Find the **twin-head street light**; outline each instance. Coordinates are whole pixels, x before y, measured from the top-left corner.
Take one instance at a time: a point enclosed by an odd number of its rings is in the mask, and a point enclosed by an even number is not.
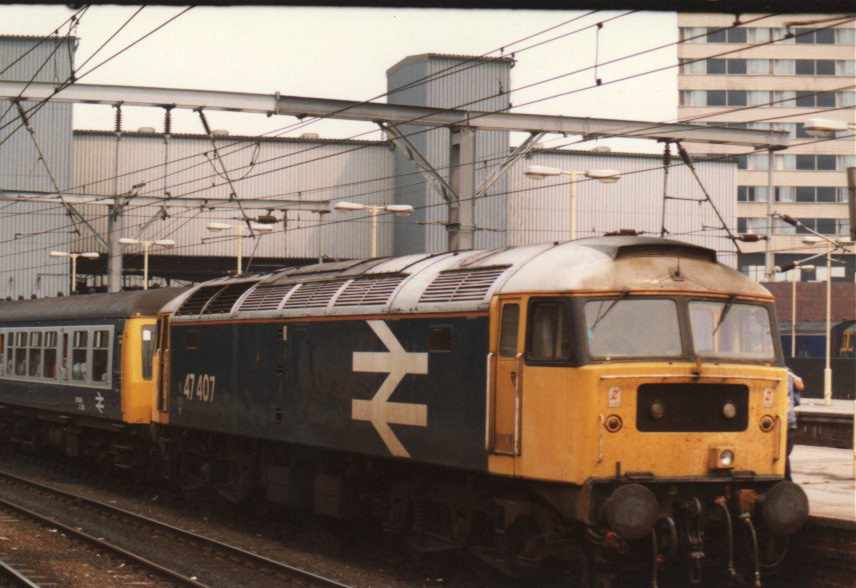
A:
[[[831,405],[832,395],[832,373],[830,361],[831,351],[831,283],[832,273],[831,268],[833,252],[842,251],[850,244],[850,239],[832,239],[806,226],[800,221],[788,215],[775,213],[773,216],[797,228],[811,234],[802,238],[803,243],[811,245],[825,244],[827,249],[823,252],[782,267],[782,271],[787,271],[814,259],[826,256],[826,338],[824,381],[824,388],[823,392],[825,405]]]
[[[577,207],[576,203],[577,195],[577,191],[576,184],[578,175],[582,175],[589,179],[600,181],[598,182],[609,184],[617,182],[621,176],[619,171],[608,169],[594,169],[586,171],[566,170],[540,165],[531,165],[526,169],[525,174],[530,177],[536,179],[542,179],[546,177],[553,176],[564,175],[569,176],[569,194],[570,222],[569,236],[571,240],[577,239]]]
[[[243,229],[244,225],[242,223],[232,224],[213,222],[207,225],[208,230],[217,232],[222,231],[233,230],[236,244],[237,275],[242,274],[243,240],[244,236]],[[256,233],[269,233],[273,231],[273,227],[267,224],[261,224],[251,223],[251,230]]]
[[[76,278],[77,272],[76,267],[77,259],[81,257],[89,259],[96,259],[101,255],[96,252],[85,252],[79,253],[59,251],[50,251],[49,255],[53,257],[65,257],[70,258],[72,269],[71,289],[72,293],[76,291]]]
[[[171,248],[175,246],[175,241],[170,239],[154,240],[142,240],[131,238],[120,238],[119,243],[126,245],[142,245],[144,253],[144,290],[148,290],[149,256],[149,250],[154,246],[165,248]]]
[[[346,201],[339,201],[334,206],[334,210],[351,211],[357,211],[368,210],[370,213],[372,226],[371,231],[371,257],[375,259],[378,255],[378,216],[383,212],[395,214],[401,216],[410,216],[414,211],[413,206],[404,204],[370,205]]]

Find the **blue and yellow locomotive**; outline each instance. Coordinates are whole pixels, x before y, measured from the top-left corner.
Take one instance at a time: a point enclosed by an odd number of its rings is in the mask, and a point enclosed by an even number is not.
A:
[[[787,405],[785,373],[770,293],[759,285],[717,261],[714,251],[685,243],[651,238],[616,236],[524,247],[337,262],[208,282],[176,296],[160,310],[151,418],[162,472],[189,487],[211,486],[230,500],[264,499],[336,517],[379,520],[387,529],[405,534],[415,549],[465,549],[514,572],[555,559],[569,561],[592,586],[620,580],[624,568],[673,579],[676,584],[759,574],[764,553],[776,552],[808,517],[807,499],[799,487],[783,480]]]

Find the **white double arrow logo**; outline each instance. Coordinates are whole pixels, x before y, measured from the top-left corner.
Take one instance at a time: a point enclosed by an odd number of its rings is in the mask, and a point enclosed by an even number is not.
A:
[[[388,449],[393,455],[401,457],[411,457],[390,427],[390,423],[424,427],[427,427],[427,405],[422,404],[400,403],[387,401],[406,374],[428,374],[428,353],[407,353],[384,321],[370,320],[368,324],[387,349],[387,352],[353,352],[353,372],[389,373],[371,400],[352,400],[352,419],[371,422]]]

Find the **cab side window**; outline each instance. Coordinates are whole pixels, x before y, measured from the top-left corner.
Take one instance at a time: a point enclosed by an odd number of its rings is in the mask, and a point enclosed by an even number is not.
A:
[[[499,353],[501,357],[514,357],[517,353],[518,326],[519,324],[519,304],[506,304],[502,306],[501,325]]]
[[[538,300],[530,302],[527,345],[527,360],[553,362],[568,362],[571,358],[571,340],[572,332],[569,317],[569,310],[568,303],[564,300],[557,299],[553,300]]]

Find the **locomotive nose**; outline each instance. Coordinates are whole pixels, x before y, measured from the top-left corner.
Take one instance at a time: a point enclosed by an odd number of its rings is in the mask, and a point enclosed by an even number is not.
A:
[[[800,486],[790,481],[781,481],[771,488],[761,499],[761,514],[768,528],[775,534],[780,536],[793,534],[801,528],[809,516],[809,506],[807,496]]]
[[[604,516],[609,528],[628,540],[637,540],[650,535],[659,515],[659,505],[656,497],[651,490],[640,484],[629,484],[618,487],[610,496],[604,504]]]

